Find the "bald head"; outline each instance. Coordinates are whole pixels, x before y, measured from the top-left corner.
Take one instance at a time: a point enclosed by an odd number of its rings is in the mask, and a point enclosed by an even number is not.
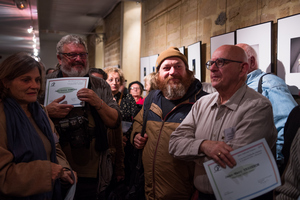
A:
[[[223,45],[218,48],[217,48],[215,52],[214,52],[212,57],[214,57],[217,53],[219,58],[223,58],[233,60],[245,62],[247,62],[247,56],[244,50],[241,48],[237,46],[231,45]]]
[[[240,44],[236,44],[236,46],[241,47],[245,52],[247,56],[247,61],[249,65],[249,69],[248,72],[249,73],[253,71],[258,69],[257,57],[257,53],[256,52],[250,45],[243,43],[238,43]]]

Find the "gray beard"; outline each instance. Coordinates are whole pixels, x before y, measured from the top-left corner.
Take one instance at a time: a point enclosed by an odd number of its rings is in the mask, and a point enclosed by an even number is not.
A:
[[[85,76],[88,72],[89,69],[88,66],[84,69],[80,71],[76,70],[72,68],[71,69],[70,71],[66,70],[64,66],[61,66],[61,71],[69,77],[81,77]]]
[[[164,91],[162,91],[166,99],[173,100],[182,98],[186,93],[186,90],[183,84],[179,83],[181,84],[175,85],[173,85],[167,84],[163,90]]]

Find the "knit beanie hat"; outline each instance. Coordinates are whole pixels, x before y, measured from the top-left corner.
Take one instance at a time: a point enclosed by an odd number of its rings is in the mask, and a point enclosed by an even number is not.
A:
[[[186,56],[181,53],[177,47],[172,46],[170,47],[166,50],[161,53],[158,57],[156,61],[156,70],[158,73],[161,63],[166,59],[172,57],[179,57],[185,64],[187,69],[188,67],[188,62]]]

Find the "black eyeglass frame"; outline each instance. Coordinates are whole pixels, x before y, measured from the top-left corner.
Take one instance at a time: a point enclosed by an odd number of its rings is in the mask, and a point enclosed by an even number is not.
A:
[[[210,60],[206,62],[206,67],[209,71],[210,70],[212,65],[214,64],[219,68],[224,67],[222,66],[226,63],[224,62],[230,62],[243,63],[242,61],[238,61],[222,58],[217,58],[219,59],[215,59],[217,60],[215,61]],[[217,63],[217,61],[221,61],[221,64],[220,67]]]
[[[58,54],[64,55],[68,58],[72,60],[75,60],[78,56],[82,59],[86,59],[88,54],[87,52],[85,53],[60,53]]]

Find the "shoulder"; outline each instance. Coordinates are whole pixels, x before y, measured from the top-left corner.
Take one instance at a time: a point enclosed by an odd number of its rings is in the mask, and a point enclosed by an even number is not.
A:
[[[272,74],[268,74],[264,76],[263,79],[263,84],[266,85],[266,84],[270,87],[282,87],[287,88],[287,86],[283,79],[282,79],[276,75]]]
[[[246,101],[248,101],[248,103],[252,102],[252,106],[254,104],[257,106],[261,105],[264,106],[271,106],[271,103],[268,98],[267,98],[253,89],[247,86],[245,94],[243,99]]]

